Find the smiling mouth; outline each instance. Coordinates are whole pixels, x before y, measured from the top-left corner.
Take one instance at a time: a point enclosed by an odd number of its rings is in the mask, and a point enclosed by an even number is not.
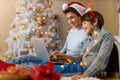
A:
[[[88,28],[84,28],[85,32],[87,29]]]
[[[74,26],[74,24],[70,24],[73,26]]]

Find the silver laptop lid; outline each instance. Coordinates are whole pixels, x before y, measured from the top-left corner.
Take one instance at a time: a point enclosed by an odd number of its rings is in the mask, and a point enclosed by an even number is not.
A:
[[[46,47],[46,45],[44,41],[44,38],[31,38],[31,40],[30,41],[33,46],[34,50],[35,48],[35,53],[38,58],[42,60],[50,60],[49,57]]]

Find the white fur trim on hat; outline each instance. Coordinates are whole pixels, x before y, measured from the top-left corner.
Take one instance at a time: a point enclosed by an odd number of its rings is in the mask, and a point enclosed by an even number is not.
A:
[[[86,9],[81,3],[77,2],[70,2],[69,4],[63,3],[62,8],[63,12],[64,11],[67,9],[69,8],[67,7],[71,7],[75,9],[81,16],[85,13]]]
[[[87,8],[85,12],[86,13],[92,10],[90,9],[92,8]]]
[[[78,4],[73,4],[68,7],[73,7],[76,11],[77,9],[77,11],[81,16],[85,13],[86,9],[86,8]]]
[[[64,3],[62,6],[62,10],[64,11],[68,8],[68,4]]]

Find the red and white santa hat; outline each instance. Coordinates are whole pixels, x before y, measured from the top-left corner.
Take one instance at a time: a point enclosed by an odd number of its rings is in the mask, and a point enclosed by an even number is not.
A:
[[[67,4],[65,2],[62,6],[62,10],[64,11],[69,7],[71,7],[75,9],[81,16],[85,13],[86,9],[83,4],[82,4],[78,2],[71,2]]]

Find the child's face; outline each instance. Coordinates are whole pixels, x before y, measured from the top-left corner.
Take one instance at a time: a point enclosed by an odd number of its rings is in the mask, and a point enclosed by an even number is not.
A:
[[[70,12],[66,14],[67,19],[69,24],[74,28],[76,28],[81,27],[82,23],[81,22],[81,17],[76,15],[77,14],[75,14],[71,12]]]
[[[93,28],[94,30],[94,26],[95,25],[91,24],[91,22],[87,21],[83,21],[82,26],[86,33],[86,34],[90,35],[88,34],[92,34]]]

